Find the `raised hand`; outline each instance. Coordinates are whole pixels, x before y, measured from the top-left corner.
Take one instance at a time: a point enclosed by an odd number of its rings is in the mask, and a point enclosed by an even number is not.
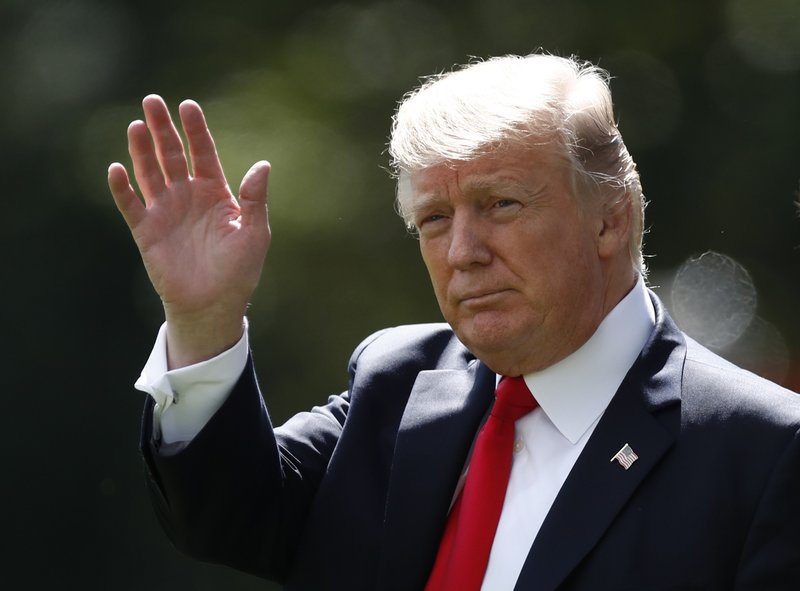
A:
[[[128,144],[134,172],[142,199],[136,194],[124,165],[115,162],[109,167],[108,182],[116,204],[129,227],[143,259],[148,275],[164,306],[167,323],[168,356],[171,368],[180,367],[210,358],[230,347],[241,337],[245,310],[259,279],[270,240],[270,232],[266,204],[269,163],[262,161],[253,165],[242,180],[238,201],[229,188],[201,108],[194,101],[184,101],[179,108],[181,122],[187,138],[192,169],[191,173],[180,137],[161,96],[149,95],[143,101],[145,121],[133,121],[128,128]]]

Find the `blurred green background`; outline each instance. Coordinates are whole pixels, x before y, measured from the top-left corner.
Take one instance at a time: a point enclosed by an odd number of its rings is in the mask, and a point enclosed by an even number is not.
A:
[[[108,193],[104,179],[110,161],[127,162],[125,127],[140,115],[139,102],[146,93],[159,92],[175,107],[182,98],[195,97],[204,107],[232,186],[254,161],[267,157],[273,164],[270,207],[274,241],[250,315],[257,369],[275,422],[345,387],[348,353],[368,333],[389,325],[440,319],[416,246],[393,211],[393,184],[387,174],[386,142],[393,106],[422,76],[444,70],[471,57],[545,50],[589,59],[610,70],[620,128],[640,168],[648,200],[646,250],[653,284],[687,330],[735,361],[796,390],[800,389],[800,322],[796,311],[800,284],[800,226],[795,207],[800,169],[800,4],[794,0],[722,0],[649,3],[617,0],[503,0],[347,2],[192,1],[6,0],[0,1],[0,167],[5,215],[1,240],[4,348],[2,378],[2,586],[14,589],[272,589],[271,585],[221,567],[199,564],[176,553],[159,530],[147,500],[137,446],[141,394],[132,388],[162,319],[159,302],[150,289],[131,238]],[[331,539],[331,551],[348,553]]]

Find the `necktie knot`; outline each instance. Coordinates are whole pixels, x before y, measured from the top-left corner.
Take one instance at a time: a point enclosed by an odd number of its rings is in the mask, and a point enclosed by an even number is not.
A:
[[[484,577],[505,498],[506,488],[511,470],[516,420],[533,410],[538,405],[521,377],[503,377],[497,387],[495,394],[496,399],[490,414],[476,439],[464,487],[451,510],[430,577],[425,591],[479,591]]]
[[[504,421],[514,422],[536,408],[537,403],[527,386],[524,380],[521,376],[513,377],[504,376],[501,379],[496,390],[496,400],[491,412],[493,416]]]

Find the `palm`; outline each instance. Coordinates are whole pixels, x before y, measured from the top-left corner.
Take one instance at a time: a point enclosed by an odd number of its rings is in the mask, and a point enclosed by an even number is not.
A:
[[[181,185],[172,187],[168,198],[155,201],[139,224],[131,228],[153,285],[166,305],[175,305],[180,303],[188,308],[201,308],[218,301],[234,281],[241,283],[243,291],[251,291],[255,286],[265,245],[265,234],[256,235],[250,228],[241,228],[241,209],[227,186],[204,179],[191,179]]]

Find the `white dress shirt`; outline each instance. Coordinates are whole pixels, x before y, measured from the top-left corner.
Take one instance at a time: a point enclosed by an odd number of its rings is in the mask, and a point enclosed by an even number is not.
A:
[[[579,349],[556,364],[542,371],[524,376],[526,383],[539,404],[538,408],[516,422],[515,451],[505,499],[482,587],[483,591],[513,590],[524,563],[542,524],[564,482],[618,388],[649,338],[655,323],[655,313],[641,276],[637,284],[605,318],[591,338]]]
[[[165,444],[188,443],[196,436],[228,397],[245,367],[249,350],[247,319],[245,320],[243,337],[232,348],[209,360],[174,370],[168,370],[166,334],[166,323],[161,326],[153,349],[135,385],[136,388],[151,395],[155,402],[153,417],[153,434]]]
[[[545,370],[523,376],[538,403],[538,408],[516,422],[514,457],[505,499],[482,588],[483,591],[513,590],[528,553],[553,502],[606,408],[652,332],[655,320],[654,310],[641,276],[636,285],[606,317],[591,338],[571,355]],[[241,340],[231,349],[208,361],[180,369],[167,371],[166,329],[162,326],[151,354],[135,387],[150,394],[155,400],[154,433],[159,434],[163,443],[188,442],[198,433],[225,401],[245,366],[248,352],[247,327]]]

